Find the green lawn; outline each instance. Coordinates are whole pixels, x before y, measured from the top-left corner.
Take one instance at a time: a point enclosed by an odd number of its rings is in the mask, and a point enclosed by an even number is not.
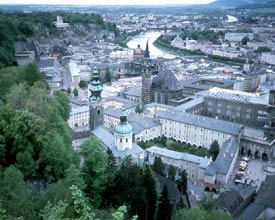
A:
[[[145,142],[142,141],[138,143],[143,149],[145,149],[155,145],[156,146],[180,152],[184,152],[199,156],[204,157],[206,156],[209,157],[211,156],[208,149],[203,147],[195,147],[189,144],[179,142],[171,139],[160,138],[158,139]]]

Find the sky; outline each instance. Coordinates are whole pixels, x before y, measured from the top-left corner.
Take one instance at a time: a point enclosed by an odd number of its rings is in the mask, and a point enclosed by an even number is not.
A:
[[[205,4],[215,1],[213,0],[191,0],[193,1],[187,0],[0,0],[0,4],[62,4],[83,5],[161,5],[166,4],[164,5],[173,4]]]

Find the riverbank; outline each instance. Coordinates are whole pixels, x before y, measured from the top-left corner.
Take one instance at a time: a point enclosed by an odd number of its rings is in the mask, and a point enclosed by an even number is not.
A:
[[[159,36],[161,36],[162,33],[159,31],[145,31],[147,32],[143,32],[136,36],[129,38],[129,42],[127,44],[128,47],[132,49],[136,49],[139,44],[141,48],[145,50],[146,45],[148,41],[148,44],[150,53],[150,57],[154,59],[154,58],[161,57],[169,59],[172,59],[176,57],[177,56],[168,51],[157,47],[153,44]]]
[[[172,46],[169,42],[162,40],[161,36],[154,41],[153,45],[158,48],[169,52],[179,56],[202,56],[207,60],[211,61],[225,64],[229,65],[242,66],[245,62],[245,60],[238,58],[234,58],[232,59],[224,57],[210,55],[206,55],[206,54],[199,50],[193,51],[179,48]]]

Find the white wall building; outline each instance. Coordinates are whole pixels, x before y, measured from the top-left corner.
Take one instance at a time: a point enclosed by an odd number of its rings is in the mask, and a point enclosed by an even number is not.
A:
[[[229,122],[192,114],[178,111],[167,111],[163,112],[158,112],[158,117],[162,126],[162,135],[168,138],[172,138],[178,141],[187,143],[198,146],[209,148],[213,141],[217,140],[220,146],[224,144],[227,140],[233,137],[237,138],[239,141],[241,135],[243,131],[243,126],[240,124]]]
[[[275,65],[275,54],[269,53],[262,53],[260,61],[262,63],[268,64]]]
[[[70,117],[68,121],[68,123],[69,127],[73,129],[77,127],[80,127],[89,126],[90,115],[89,112],[89,106],[82,106],[80,107],[76,107],[71,109]]]

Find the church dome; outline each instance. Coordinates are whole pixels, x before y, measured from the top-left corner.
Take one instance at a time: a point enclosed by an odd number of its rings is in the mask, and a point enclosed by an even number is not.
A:
[[[139,44],[138,47],[135,49],[134,50],[133,54],[136,55],[144,55],[144,51],[140,46]]]
[[[119,135],[124,136],[131,134],[133,132],[132,127],[128,122],[125,124],[120,124],[115,127],[115,133]]]
[[[175,76],[172,72],[171,70],[165,69],[158,73],[158,74],[152,81],[152,86],[153,88],[157,88],[161,90],[172,91],[177,91],[182,89],[182,87],[181,85]]]
[[[121,120],[119,124],[116,126],[115,127],[115,134],[119,135],[120,136],[125,136],[130,135],[133,131],[132,127],[127,121],[127,114],[125,110],[124,109],[120,115],[120,120]]]

